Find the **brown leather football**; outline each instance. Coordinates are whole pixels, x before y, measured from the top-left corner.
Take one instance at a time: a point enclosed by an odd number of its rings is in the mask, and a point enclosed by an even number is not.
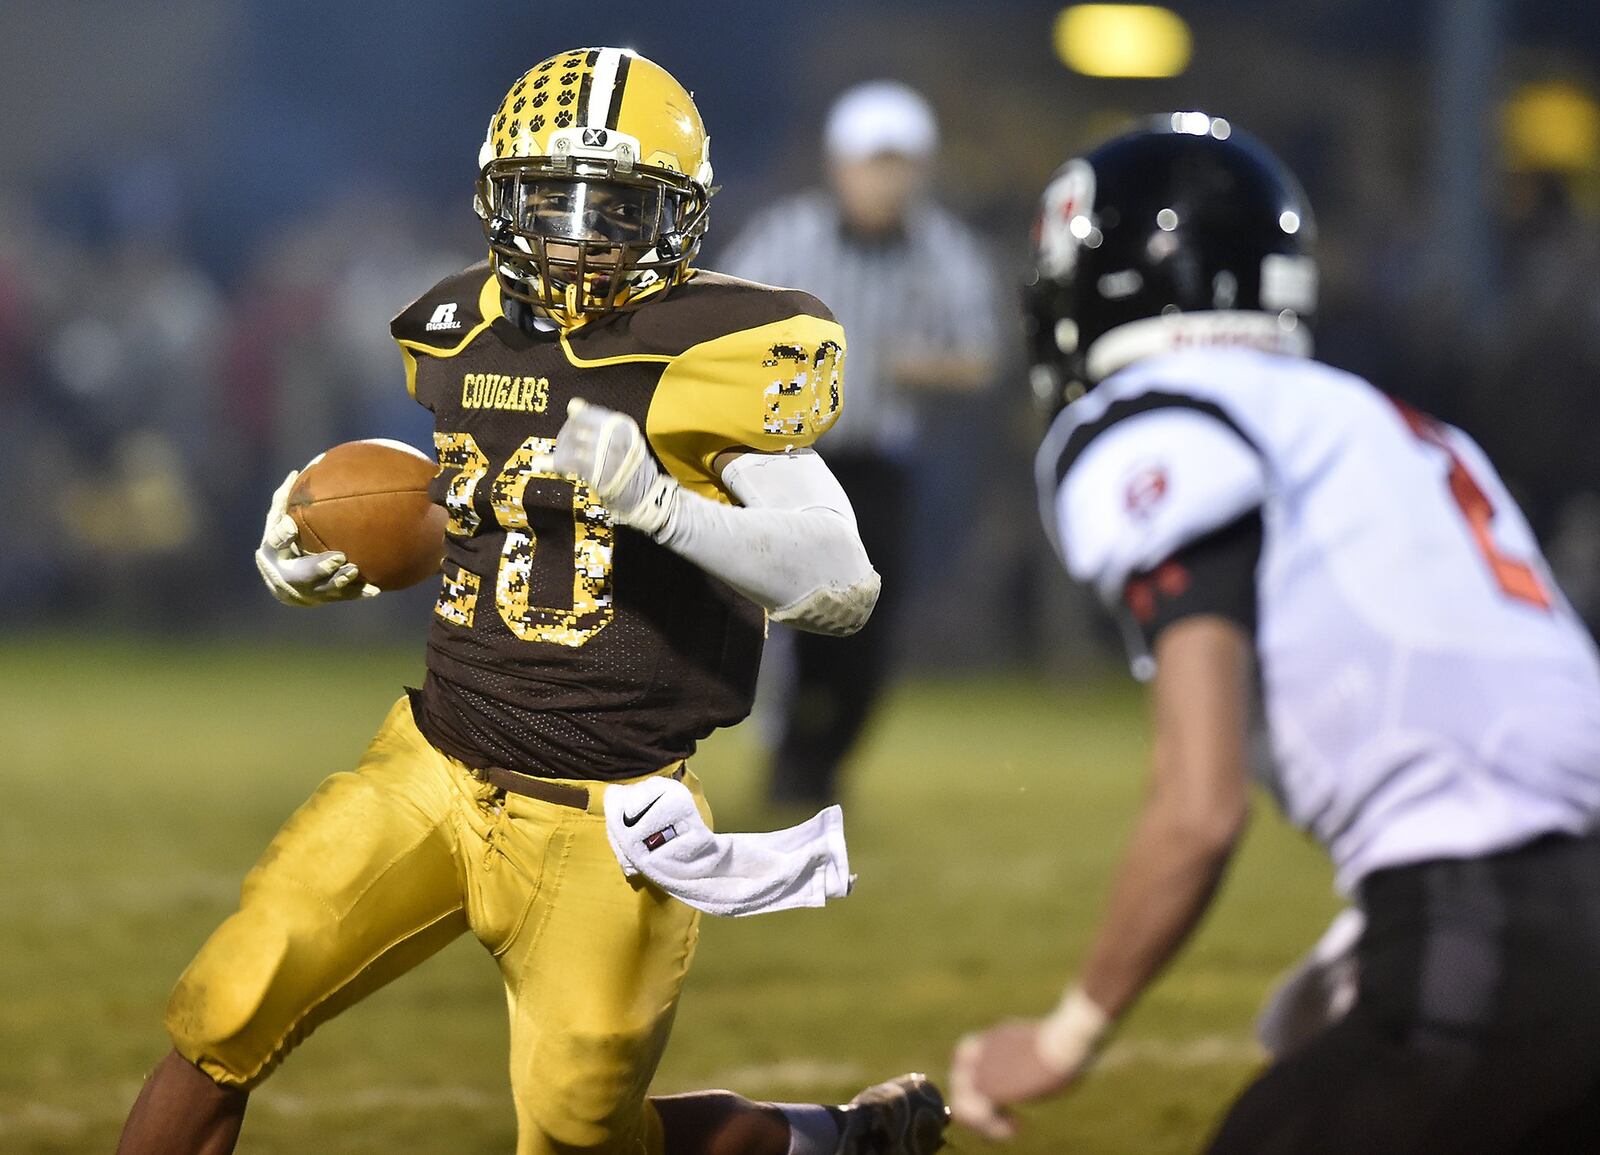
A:
[[[397,589],[416,584],[439,571],[444,551],[446,512],[429,501],[428,486],[439,468],[434,460],[415,449],[395,441],[373,440],[339,444],[301,472],[287,499],[287,510],[297,525],[301,548],[308,553],[339,550],[357,567],[363,579],[382,589]]]

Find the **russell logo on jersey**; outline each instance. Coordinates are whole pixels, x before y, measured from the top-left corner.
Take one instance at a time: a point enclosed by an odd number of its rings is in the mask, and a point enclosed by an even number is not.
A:
[[[428,322],[423,326],[427,332],[460,329],[463,323],[456,318],[457,303],[452,302],[437,306]]]

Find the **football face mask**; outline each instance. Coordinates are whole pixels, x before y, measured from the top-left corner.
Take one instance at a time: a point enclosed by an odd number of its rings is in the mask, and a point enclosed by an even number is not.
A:
[[[484,173],[480,195],[486,209],[485,228],[503,289],[568,324],[625,307],[647,289],[667,281],[686,262],[690,249],[687,241],[703,229],[705,204],[693,188],[643,173],[617,174],[609,165],[578,162],[569,174],[553,174],[547,164],[513,160],[492,162]]]

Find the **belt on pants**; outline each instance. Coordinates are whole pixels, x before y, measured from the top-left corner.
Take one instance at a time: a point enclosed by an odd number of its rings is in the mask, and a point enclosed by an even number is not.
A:
[[[589,789],[549,780],[504,767],[488,766],[471,770],[474,776],[503,791],[533,798],[556,805],[587,811],[591,797]],[[686,771],[686,764],[680,764],[670,777],[681,781]]]

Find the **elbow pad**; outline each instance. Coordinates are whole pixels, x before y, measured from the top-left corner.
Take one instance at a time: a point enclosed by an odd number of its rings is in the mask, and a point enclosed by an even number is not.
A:
[[[772,620],[811,632],[835,636],[853,635],[866,624],[876,604],[881,588],[881,579],[877,571],[869,567],[866,575],[847,586],[830,585],[816,589],[789,604],[769,612]]]
[[[766,609],[773,620],[811,632],[838,635],[854,633],[864,625],[878,598],[881,581],[862,546],[848,499],[821,459],[809,452],[776,456],[748,454],[726,468],[723,477],[739,506],[729,506],[687,491],[680,493],[671,517],[657,541],[722,580]]]

